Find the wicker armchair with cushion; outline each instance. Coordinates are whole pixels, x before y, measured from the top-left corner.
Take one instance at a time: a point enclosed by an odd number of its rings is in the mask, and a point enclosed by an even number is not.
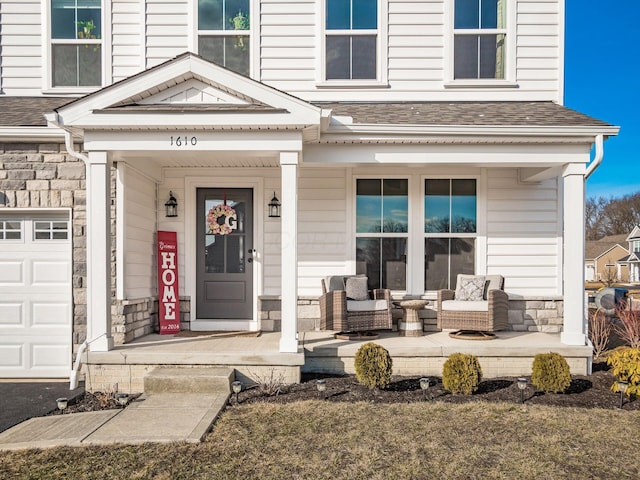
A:
[[[501,275],[466,275],[458,274],[456,290],[438,290],[437,325],[439,329],[454,329],[462,331],[491,332],[508,329],[508,309],[509,305],[508,294],[503,291],[504,279]]]
[[[321,330],[333,330],[341,332],[361,332],[382,329],[392,329],[391,298],[390,289],[374,289],[370,295],[367,289],[367,276],[331,276],[322,280],[322,294],[319,299],[321,316],[320,323]]]

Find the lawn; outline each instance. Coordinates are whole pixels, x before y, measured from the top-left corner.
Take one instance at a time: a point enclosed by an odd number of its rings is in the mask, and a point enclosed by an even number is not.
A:
[[[628,411],[477,402],[464,404],[429,402],[404,404],[338,403],[323,401],[304,401],[288,404],[256,403],[230,407],[223,413],[204,443],[76,448],[60,448],[38,451],[7,452],[0,454],[0,479],[90,479],[97,478],[156,479],[438,479],[603,479],[640,478],[640,416],[637,411]]]

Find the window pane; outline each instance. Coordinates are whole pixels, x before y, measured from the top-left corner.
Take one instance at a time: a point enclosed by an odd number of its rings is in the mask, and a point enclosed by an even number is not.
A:
[[[351,75],[350,70],[350,36],[328,36],[326,39],[326,71],[327,79],[350,79]]]
[[[504,35],[483,35],[479,37],[480,45],[480,78],[504,78]]]
[[[198,50],[200,55],[204,58],[219,65],[224,65],[224,37],[204,36],[200,36]]]
[[[101,38],[101,9],[100,0],[52,0],[51,7],[51,20],[52,38],[57,39],[96,38]]]
[[[498,28],[498,0],[481,0],[481,17],[480,28]]]
[[[469,238],[451,238],[451,244],[450,267],[451,271],[450,274],[450,288],[455,289],[457,277],[458,274],[475,274],[475,239]]]
[[[368,278],[368,285],[369,289],[381,288],[380,272],[380,249],[381,247],[379,238],[356,238],[356,274],[365,274]]]
[[[391,232],[396,233],[408,231],[408,181],[405,179],[385,179],[383,182],[383,207],[382,211],[383,219],[383,232],[387,233]]]
[[[425,218],[425,224],[424,228],[426,233],[444,233],[449,232],[450,204],[450,180],[446,179],[431,179],[425,181],[425,198],[424,202]]]
[[[350,29],[350,0],[327,0],[326,23],[326,29]]]
[[[376,79],[376,36],[354,36],[352,39],[352,48],[353,62],[352,79]]]
[[[226,30],[248,30],[250,27],[250,20],[249,15],[250,9],[249,0],[227,0],[226,4],[225,13],[226,22],[224,28]]]
[[[357,182],[356,207],[356,232],[361,233],[377,233],[381,232],[382,195],[382,182],[378,179],[359,179]]]
[[[459,29],[473,29],[478,28],[480,24],[479,15],[479,0],[455,0],[454,14],[455,18],[454,23],[454,28]]]
[[[451,187],[452,191],[451,204],[451,232],[462,232],[467,233],[476,231],[476,181],[473,179],[453,179]]]
[[[101,45],[95,44],[91,44],[89,45],[78,45],[77,47],[79,59],[79,75],[78,86],[97,86],[101,85]]]
[[[454,39],[454,79],[474,79],[478,78],[478,36],[474,35],[456,35]]]
[[[425,238],[425,290],[437,290],[449,288],[449,238]]]
[[[100,0],[78,0],[77,20],[76,27],[77,25],[78,38],[101,38],[101,17]]]
[[[393,290],[406,290],[406,238],[357,238],[356,243],[356,273],[368,276],[368,289],[383,288],[389,288]]]
[[[52,0],[51,7],[51,18],[52,38],[57,39],[76,39],[76,17],[75,2],[72,0]]]
[[[200,55],[204,58],[243,75],[249,76],[250,66],[249,61],[250,57],[249,40],[248,34],[228,37],[218,36],[200,36],[198,49]]]
[[[198,29],[203,30],[223,30],[223,0],[199,0],[198,5]]]
[[[77,45],[52,45],[53,87],[62,86],[78,86],[77,69]]]
[[[377,29],[377,0],[353,0],[353,10],[352,29]]]

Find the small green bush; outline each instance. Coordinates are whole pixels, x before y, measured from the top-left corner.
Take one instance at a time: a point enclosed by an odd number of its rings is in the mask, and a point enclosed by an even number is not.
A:
[[[612,366],[612,372],[617,381],[628,381],[628,386],[626,392],[627,395],[631,395],[640,396],[640,348],[635,348],[628,347],[615,350],[607,357],[607,364]],[[611,391],[618,392],[618,387],[615,381],[611,387]]]
[[[458,353],[454,353],[444,362],[442,379],[444,388],[454,394],[461,394],[470,395],[477,390],[482,379],[482,372],[480,364],[477,357],[473,355]]]
[[[535,355],[533,363],[531,380],[533,384],[537,389],[546,393],[563,393],[571,385],[571,376],[569,366],[565,358],[561,355],[554,352],[543,354],[539,354]]]
[[[385,388],[391,383],[392,369],[392,359],[388,351],[383,347],[372,342],[368,342],[360,347],[355,355],[355,363],[356,377],[359,383],[367,386],[371,389],[378,388]]]

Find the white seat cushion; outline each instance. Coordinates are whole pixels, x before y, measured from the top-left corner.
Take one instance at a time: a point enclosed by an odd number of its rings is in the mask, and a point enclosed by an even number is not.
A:
[[[458,311],[462,312],[466,311],[477,312],[488,312],[488,301],[466,301],[446,300],[442,302],[442,310],[451,311]]]
[[[364,311],[380,311],[387,310],[387,301],[383,299],[384,300],[367,300],[361,301],[351,300],[347,300],[347,311],[355,312]]]

